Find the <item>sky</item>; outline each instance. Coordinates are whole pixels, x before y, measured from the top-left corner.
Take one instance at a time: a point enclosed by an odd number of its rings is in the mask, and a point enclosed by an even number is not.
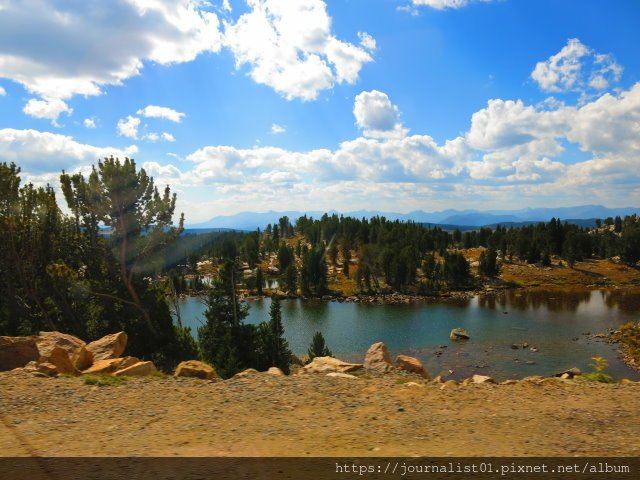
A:
[[[101,157],[133,158],[162,188],[167,183],[178,196],[177,211],[185,213],[187,224],[244,211],[377,210],[400,213],[454,209],[511,209],[599,204],[611,207],[640,206],[640,2],[633,0],[114,0],[105,3],[78,0],[0,0],[0,162],[14,162],[22,168],[22,181],[57,188],[60,171],[88,173]]]

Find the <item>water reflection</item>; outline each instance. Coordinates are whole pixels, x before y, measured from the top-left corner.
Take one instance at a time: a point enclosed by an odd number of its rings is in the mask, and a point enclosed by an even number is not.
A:
[[[479,297],[478,301],[478,305],[484,308],[495,310],[497,309],[505,311],[510,309],[523,311],[528,310],[538,310],[543,309],[552,312],[576,312],[579,308],[581,304],[585,304],[589,302],[591,298],[592,292],[588,291],[565,292],[540,290],[522,291],[524,290],[509,290],[496,295],[492,295]]]
[[[616,308],[625,313],[632,314],[640,311],[640,295],[635,292],[628,292],[619,290],[603,291],[600,292],[604,300],[605,305],[610,308]]]

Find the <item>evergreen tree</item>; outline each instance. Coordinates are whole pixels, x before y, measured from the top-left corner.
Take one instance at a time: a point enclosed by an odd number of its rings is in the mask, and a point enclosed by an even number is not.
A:
[[[262,361],[265,369],[274,366],[280,368],[285,374],[289,374],[289,361],[291,356],[291,352],[288,347],[288,343],[284,336],[284,328],[282,324],[281,311],[281,304],[278,297],[274,296],[271,301],[270,314],[270,319],[268,323],[262,323],[260,326],[261,339],[263,347],[263,357]]]
[[[331,356],[333,355],[326,345],[325,340],[321,332],[316,332],[313,337],[307,353],[310,361],[311,361],[316,357]]]

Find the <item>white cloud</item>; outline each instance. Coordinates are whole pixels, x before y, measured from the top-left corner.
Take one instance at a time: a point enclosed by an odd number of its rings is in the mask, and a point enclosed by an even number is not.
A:
[[[355,83],[363,64],[373,60],[366,49],[337,39],[331,32],[331,20],[326,11],[326,3],[321,0],[298,0],[294,2],[282,0],[246,0],[252,11],[241,16],[235,24],[225,23],[224,43],[234,55],[237,69],[246,63],[250,67],[249,74],[254,81],[270,86],[288,99],[299,98],[303,100],[314,100],[321,90],[330,88],[336,83]],[[372,38],[366,41],[371,45]]]
[[[366,49],[372,51],[376,49],[377,45],[376,41],[372,36],[365,32],[358,32],[358,36],[360,40],[360,44]]]
[[[34,130],[0,129],[0,161],[7,162],[14,162],[21,166],[27,174],[41,174],[46,173],[58,175],[62,169],[71,169],[84,165],[90,165],[105,157],[116,156],[121,158],[135,154],[138,150],[135,145],[122,149],[111,147],[100,147],[76,142],[72,137],[53,133]]]
[[[0,96],[6,96],[7,94],[5,89],[1,86],[0,87]]]
[[[435,9],[440,10],[451,8],[455,9],[465,7],[471,3],[477,1],[490,2],[494,0],[411,0],[414,6],[427,6]]]
[[[609,88],[610,84],[617,82],[620,78],[623,70],[621,66],[617,64],[611,55],[598,54],[593,50],[581,43],[579,39],[574,38],[568,40],[567,45],[556,54],[551,56],[548,60],[537,63],[530,77],[545,91],[554,92],[583,91],[588,88],[601,91]]]
[[[96,128],[96,124],[94,119],[90,118],[85,118],[83,122],[83,125],[87,128]]]
[[[75,95],[99,95],[103,85],[119,85],[124,80],[140,73],[145,61],[169,64],[191,61],[203,51],[218,51],[221,47],[218,17],[213,13],[205,11],[203,2],[196,0],[112,0],[107,8],[98,8],[94,2],[68,2],[61,0],[22,0],[18,2],[3,2],[0,28],[6,41],[0,41],[0,75],[21,84],[29,91],[49,101],[56,99],[63,100]]]
[[[400,119],[400,113],[397,106],[393,105],[386,94],[376,90],[368,92],[362,92],[355,97],[355,100],[353,112],[358,126],[363,129],[366,136],[382,138],[404,136],[408,130],[403,128]]]
[[[117,126],[118,134],[124,136],[134,139],[138,139],[138,131],[140,124],[141,119],[129,115],[125,118],[119,120]]]
[[[136,112],[137,114],[145,117],[160,118],[169,120],[178,123],[180,123],[185,115],[186,114],[177,111],[170,108],[152,105],[148,105],[143,109],[141,109]]]
[[[22,111],[26,114],[36,118],[40,118],[52,120],[52,124],[57,125],[56,120],[61,113],[66,113],[69,115],[74,111],[65,102],[59,99],[48,99],[42,100],[30,99],[24,107]]]
[[[271,127],[271,133],[274,134],[282,133],[286,132],[286,127],[282,126],[278,124],[274,123]]]
[[[152,132],[152,133],[147,134],[142,137],[143,140],[147,140],[153,142],[157,142],[155,141],[161,140],[169,142],[175,142],[175,139],[173,135],[169,133],[163,132],[165,133],[160,134]]]

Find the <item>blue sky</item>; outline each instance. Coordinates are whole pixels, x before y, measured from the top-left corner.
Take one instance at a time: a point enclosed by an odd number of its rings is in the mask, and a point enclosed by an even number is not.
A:
[[[640,3],[636,0],[341,0],[114,0],[107,3],[53,0],[0,0],[0,160],[20,164],[24,181],[56,186],[60,170],[87,172],[102,156],[130,156],[162,185],[168,183],[178,194],[178,207],[191,223],[242,211],[375,209],[389,211],[549,207],[599,203],[611,207],[640,205],[640,28]]]

